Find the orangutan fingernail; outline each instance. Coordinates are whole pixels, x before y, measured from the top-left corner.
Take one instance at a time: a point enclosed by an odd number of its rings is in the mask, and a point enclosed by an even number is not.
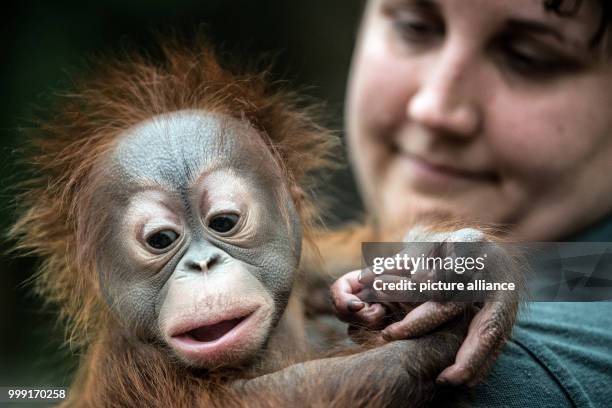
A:
[[[447,378],[443,377],[438,377],[436,380],[436,384],[443,386],[449,386],[450,384],[450,383]]]
[[[347,305],[348,309],[352,312],[356,312],[362,309],[365,305],[365,303],[361,301],[355,300],[350,300]]]

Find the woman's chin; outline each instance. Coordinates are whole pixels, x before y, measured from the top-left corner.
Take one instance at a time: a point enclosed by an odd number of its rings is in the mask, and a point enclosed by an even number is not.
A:
[[[483,207],[483,204],[488,202],[487,207],[491,205],[490,200],[473,203],[473,195],[471,198],[472,203],[467,203],[461,196],[438,196],[413,192],[407,193],[389,195],[385,203],[378,211],[377,218],[382,225],[394,229],[403,224],[407,225],[429,219],[444,220],[473,221],[492,223],[497,221],[490,219],[482,219],[483,214],[491,215],[490,210]]]

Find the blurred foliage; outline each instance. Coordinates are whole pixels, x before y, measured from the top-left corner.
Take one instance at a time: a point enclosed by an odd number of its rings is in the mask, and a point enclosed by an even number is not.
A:
[[[70,74],[77,74],[86,58],[130,46],[149,47],[154,37],[152,33],[175,29],[188,33],[203,25],[214,43],[248,61],[265,54],[275,56],[275,77],[289,80],[291,86],[325,102],[331,119],[329,126],[340,130],[343,99],[351,52],[362,5],[360,0],[308,1],[228,0],[134,0],[130,1],[108,0],[89,2],[70,0],[43,1],[35,0],[5,4],[2,31],[3,62],[0,66],[0,87],[2,98],[0,112],[0,172],[0,225],[5,232],[14,220],[16,209],[13,202],[16,183],[25,176],[18,164],[25,133],[22,129],[28,126],[34,108],[44,108],[51,94],[64,90]],[[7,253],[11,243],[2,240],[0,262],[0,385],[67,385],[76,360],[66,347],[62,348],[63,328],[55,323],[55,311],[43,307],[40,300],[33,296],[27,283],[35,269],[36,259],[10,257]],[[343,187],[335,190],[336,203],[332,208],[331,223],[349,219],[359,211],[360,206],[349,172],[345,170],[335,175],[331,184]]]

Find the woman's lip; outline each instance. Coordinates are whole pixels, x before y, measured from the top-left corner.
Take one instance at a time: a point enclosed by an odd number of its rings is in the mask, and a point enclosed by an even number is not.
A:
[[[417,155],[404,153],[403,152],[402,157],[407,163],[409,167],[409,174],[419,180],[436,185],[447,185],[453,183],[465,181],[466,182],[494,182],[497,178],[494,172],[465,170],[450,166],[445,165],[435,164]]]
[[[424,166],[428,168],[432,171],[449,174],[449,176],[469,178],[480,179],[491,179],[495,176],[492,172],[480,171],[475,171],[459,169],[451,166],[436,164],[426,160],[419,156],[415,155],[409,155],[412,160],[416,161],[419,165]]]

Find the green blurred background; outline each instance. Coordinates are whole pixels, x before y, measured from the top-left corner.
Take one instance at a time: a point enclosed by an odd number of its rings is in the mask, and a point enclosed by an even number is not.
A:
[[[78,73],[86,57],[119,49],[126,46],[150,47],[154,32],[176,28],[188,34],[204,23],[211,40],[247,61],[266,53],[276,56],[274,77],[286,79],[301,92],[325,102],[330,116],[327,125],[341,130],[343,99],[350,58],[362,4],[361,0],[310,0],[306,1],[228,0],[134,0],[130,1],[108,0],[89,2],[64,0],[48,1],[39,0],[4,4],[2,64],[0,68],[1,105],[0,162],[0,225],[5,233],[14,219],[16,209],[12,202],[15,183],[24,175],[17,165],[24,140],[19,128],[28,125],[33,109],[44,104],[49,95],[62,90],[69,73]],[[62,346],[63,328],[55,324],[55,311],[44,308],[25,282],[35,270],[37,259],[22,258],[16,259],[6,254],[12,243],[2,240],[0,251],[0,386],[68,385],[76,361],[67,348]],[[352,218],[361,209],[349,171],[345,168],[333,177],[335,202],[329,220],[331,224]]]

